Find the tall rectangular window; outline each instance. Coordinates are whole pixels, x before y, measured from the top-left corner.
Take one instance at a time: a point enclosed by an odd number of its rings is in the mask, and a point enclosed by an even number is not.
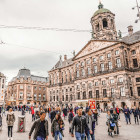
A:
[[[20,85],[20,89],[23,89],[23,85]]]
[[[92,98],[92,91],[89,91],[89,98]]]
[[[125,96],[125,88],[124,87],[120,87],[120,94],[121,96]]]
[[[119,55],[119,50],[116,50],[115,53],[115,55]]]
[[[133,59],[133,65],[134,67],[138,67],[138,64],[137,59]]]
[[[68,101],[68,95],[66,95],[66,101]]]
[[[112,62],[108,62],[108,67],[110,71],[112,68]]]
[[[123,78],[121,76],[119,79],[118,77],[118,82],[121,83],[123,83]]]
[[[114,79],[111,79],[110,82],[112,84],[114,84]]]
[[[76,74],[77,77],[79,77],[79,71],[77,71]]]
[[[80,99],[80,92],[78,92],[77,95],[77,99]]]
[[[136,82],[140,82],[140,77],[138,77],[137,79],[136,77]]]
[[[121,61],[119,57],[117,60],[116,58],[116,63],[118,68],[122,67],[121,66]]]
[[[111,88],[111,97],[113,97],[114,93],[114,88]]]
[[[96,98],[99,98],[99,90],[96,90]]]
[[[110,58],[111,57],[111,53],[108,53],[107,56],[107,58]]]
[[[106,89],[103,89],[103,97],[107,97],[107,93]]]
[[[103,73],[104,69],[104,64],[101,64],[101,70]]]
[[[88,72],[88,75],[92,74],[91,73],[91,68],[89,67],[87,68]]]
[[[105,58],[102,56],[100,56],[100,60],[103,60]]]
[[[102,85],[105,85],[106,84],[104,79],[102,82]]]
[[[137,87],[138,95],[139,97],[140,95],[140,87]]]
[[[93,63],[97,62],[96,61],[96,58],[93,58]]]
[[[132,55],[135,55],[136,53],[135,49],[134,51],[133,49],[131,52]]]
[[[133,90],[131,86],[130,88],[131,96],[133,96]]]
[[[98,72],[97,67],[98,66],[94,66],[94,73],[97,73]]]

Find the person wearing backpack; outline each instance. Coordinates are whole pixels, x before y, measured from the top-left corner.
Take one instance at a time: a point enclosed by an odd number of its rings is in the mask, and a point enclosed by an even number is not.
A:
[[[6,118],[6,120],[8,128],[8,140],[10,139],[12,140],[13,138],[12,139],[13,133],[13,128],[15,120],[15,116],[13,112],[12,108],[10,108]],[[10,137],[11,134],[11,138]]]
[[[57,112],[55,118],[53,120],[51,127],[51,133],[54,138],[54,140],[58,140],[58,136],[59,136],[59,140],[62,140],[62,135],[64,137],[63,131],[64,129],[64,123],[61,117],[61,113],[59,112]]]
[[[71,131],[71,127],[72,121],[74,117],[75,116],[72,108],[71,107],[68,118],[69,124],[70,125],[69,128],[69,134]]]

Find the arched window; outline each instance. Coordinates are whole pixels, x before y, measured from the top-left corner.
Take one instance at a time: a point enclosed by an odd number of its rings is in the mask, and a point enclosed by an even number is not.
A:
[[[112,18],[111,20],[111,25],[113,29],[114,27],[114,22]]]
[[[89,98],[92,98],[92,91],[89,91]]]
[[[99,22],[96,26],[96,31],[99,32]]]
[[[103,28],[109,27],[108,26],[108,24],[106,19],[103,19]]]
[[[83,99],[86,99],[86,92],[84,90],[83,95]]]

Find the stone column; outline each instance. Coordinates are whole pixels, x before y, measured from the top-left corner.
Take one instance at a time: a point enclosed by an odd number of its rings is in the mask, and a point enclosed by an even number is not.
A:
[[[136,46],[136,55],[139,68],[140,68],[140,46]]]
[[[119,50],[120,50],[120,57],[121,63],[121,67],[125,67],[125,63],[124,50],[124,46],[121,46]]]
[[[114,50],[111,50],[111,59],[112,65],[112,69],[115,69],[116,67],[115,54]]]

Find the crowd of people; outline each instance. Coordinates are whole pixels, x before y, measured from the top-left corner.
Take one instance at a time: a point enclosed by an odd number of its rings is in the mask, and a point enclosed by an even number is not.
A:
[[[101,112],[99,108],[94,110],[91,109],[88,105],[84,108],[80,106],[77,106],[73,107],[72,105],[68,106],[64,106],[60,107],[59,105],[55,106],[46,107],[44,106],[27,106],[23,105],[25,106],[17,106],[11,107],[9,106],[5,108],[4,107],[0,107],[0,127],[2,124],[2,119],[1,119],[3,115],[6,115],[6,120],[8,128],[8,139],[12,140],[13,134],[13,128],[15,120],[15,118],[14,111],[18,111],[22,113],[20,114],[24,116],[27,112],[31,114],[33,123],[29,133],[29,138],[30,140],[33,132],[34,132],[33,140],[48,140],[49,132],[49,128],[51,128],[51,134],[53,138],[54,136],[54,140],[60,140],[64,139],[65,136],[63,131],[65,130],[65,121],[69,121],[69,134],[73,137],[75,136],[76,140],[95,140],[95,128],[97,124],[98,126],[98,119],[100,115],[100,111]],[[124,113],[126,124],[131,124],[131,119],[132,115],[130,114],[133,114],[135,122],[135,124],[139,124],[140,114],[140,107],[136,108],[135,106],[130,109],[126,106],[125,106],[123,110],[118,108],[118,106],[114,107],[111,107],[107,109],[107,113],[106,118],[107,119],[106,124],[108,128],[108,135],[112,137],[119,134],[120,119],[120,112]],[[51,126],[49,126],[49,125],[49,120],[51,124]],[[9,111],[6,113],[4,112]]]

